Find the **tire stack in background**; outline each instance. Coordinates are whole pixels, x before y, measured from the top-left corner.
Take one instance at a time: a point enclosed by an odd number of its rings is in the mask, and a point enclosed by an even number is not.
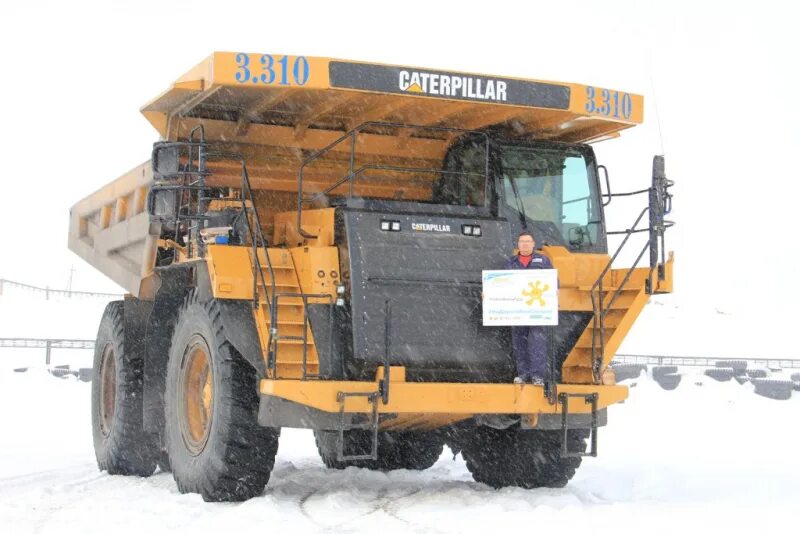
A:
[[[741,385],[748,383],[752,384],[754,393],[766,398],[778,400],[786,400],[791,398],[793,391],[800,391],[800,373],[792,373],[789,380],[781,377],[782,369],[776,367],[767,369],[757,368],[749,369],[747,360],[720,360],[715,363],[713,368],[698,368],[698,372],[718,382],[728,382],[734,380]],[[632,381],[629,385],[633,387],[644,371],[646,378],[652,378],[662,389],[669,390],[677,389],[687,368],[683,368],[673,365],[659,365],[649,366],[645,364],[634,363],[612,362],[612,367],[615,371],[617,384]],[[694,382],[699,386],[703,382]]]
[[[677,388],[681,381],[681,374],[678,373],[678,366],[657,366],[653,367],[652,372],[653,379],[665,390],[673,390]]]

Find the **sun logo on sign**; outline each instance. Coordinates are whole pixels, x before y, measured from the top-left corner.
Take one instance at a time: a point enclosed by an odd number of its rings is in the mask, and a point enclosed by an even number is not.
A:
[[[536,282],[528,282],[528,287],[521,292],[523,296],[527,297],[526,305],[532,306],[535,301],[538,301],[540,306],[543,307],[547,304],[543,298],[543,293],[549,289],[549,284],[542,285],[541,281],[537,280]]]

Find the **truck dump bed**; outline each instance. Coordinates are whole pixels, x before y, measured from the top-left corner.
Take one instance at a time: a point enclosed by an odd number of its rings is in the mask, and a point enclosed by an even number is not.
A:
[[[89,263],[133,295],[147,294],[148,290],[141,286],[152,271],[157,245],[158,235],[151,235],[149,218],[146,208],[147,195],[153,179],[151,165],[147,161],[75,204],[70,211],[69,248]]]
[[[197,65],[141,110],[164,140],[186,140],[194,129],[202,125],[206,141],[246,157],[253,189],[285,195],[287,206],[297,195],[297,172],[302,162],[310,155],[339,139],[344,133],[364,123],[373,121],[476,130],[500,128],[515,135],[573,143],[589,143],[618,136],[620,131],[643,121],[643,96],[579,84],[541,81],[299,56],[218,52]],[[157,231],[150,228],[145,207],[153,174],[148,161],[77,203],[71,210],[69,248],[138,298],[151,298],[153,290],[149,283],[157,246]],[[440,165],[454,134],[447,131],[377,128],[360,135],[358,150],[392,164],[404,157],[413,168],[421,161],[434,168]],[[221,162],[210,166],[209,186],[239,186],[239,169]],[[343,175],[337,168],[327,173],[322,169],[305,177],[304,192],[321,190]],[[352,148],[343,142],[331,151],[345,159]],[[397,186],[373,187],[375,191],[391,199]],[[405,193],[407,199],[419,194],[411,184]]]

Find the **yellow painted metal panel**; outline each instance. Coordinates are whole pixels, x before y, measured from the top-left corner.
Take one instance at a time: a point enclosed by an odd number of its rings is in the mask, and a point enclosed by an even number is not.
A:
[[[336,286],[340,279],[338,252],[337,247],[297,247],[290,249],[293,257],[302,292],[312,294],[330,294],[334,300],[336,296]],[[309,302],[328,302],[321,299],[309,299]]]
[[[226,299],[238,299],[245,300],[253,298],[253,276],[250,247],[219,245],[208,245],[206,257],[211,284],[212,292],[215,298]]]
[[[330,60],[326,58],[256,53],[215,52],[211,58],[213,62],[214,83],[228,86],[239,87],[243,86],[314,89],[330,89],[329,72],[328,66]],[[302,64],[303,59],[306,63],[308,77],[302,85],[298,83],[295,74],[301,75],[300,69],[304,68]],[[295,66],[299,67],[296,74]]]
[[[406,107],[402,102],[411,102],[416,120],[469,129],[478,128],[514,119],[525,132],[537,133],[538,137],[578,141],[589,141],[612,137],[620,130],[643,121],[643,96],[589,85],[489,75],[314,57],[255,53],[216,52],[184,75],[167,91],[143,107],[142,111],[165,138],[172,138],[188,109],[204,100],[221,87],[225,88],[224,100],[215,103],[229,106],[243,115],[236,120],[241,130],[258,114],[287,100],[295,101],[301,113],[283,115],[284,119],[294,120],[295,136],[302,139],[315,118],[337,110],[338,116],[346,116],[346,130],[361,122],[381,119],[393,110]],[[515,91],[513,99],[507,88],[527,85],[567,96],[565,101],[533,97],[543,92],[537,90]]]
[[[252,248],[247,246],[213,245],[208,245],[207,249],[206,260],[212,285],[212,291],[215,298],[249,300],[253,298],[253,273]],[[294,267],[289,251],[284,249],[269,248],[270,258],[275,269],[276,284],[280,282],[281,272],[280,267],[290,267],[293,272]],[[259,260],[264,271],[264,279],[269,287],[270,279],[263,248],[258,250]]]
[[[379,412],[386,413],[471,414],[509,414],[560,413],[560,405],[550,405],[541,386],[506,384],[415,383],[393,382],[391,386],[389,404],[379,404]],[[265,380],[260,383],[260,394],[271,395],[328,412],[339,412],[337,392],[377,392],[377,383],[352,381],[286,380]],[[624,386],[574,385],[558,385],[558,393],[598,393],[598,408],[604,408],[627,398],[628,388]],[[353,397],[346,401],[345,412],[367,412],[372,409],[364,397]],[[570,398],[568,408],[570,413],[591,413],[590,405],[579,398]]]
[[[292,247],[300,245],[317,246],[330,246],[334,244],[334,222],[335,208],[326,208],[322,209],[304,209],[302,216],[303,231],[318,237],[306,238],[300,234],[297,228],[297,210],[277,213],[274,217],[274,228],[273,243]]]

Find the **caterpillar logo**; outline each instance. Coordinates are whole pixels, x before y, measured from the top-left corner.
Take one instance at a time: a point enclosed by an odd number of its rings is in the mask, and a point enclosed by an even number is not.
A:
[[[433,95],[507,102],[507,81],[497,80],[468,76],[401,70],[399,74],[398,86],[400,90],[407,92]]]
[[[568,109],[570,100],[570,87],[542,82],[422,69],[417,68],[331,61],[329,65],[330,87],[345,88],[424,97],[472,101],[556,109]]]
[[[439,232],[451,232],[450,225],[446,224],[416,223],[412,222],[411,225],[412,230],[416,231]]]

